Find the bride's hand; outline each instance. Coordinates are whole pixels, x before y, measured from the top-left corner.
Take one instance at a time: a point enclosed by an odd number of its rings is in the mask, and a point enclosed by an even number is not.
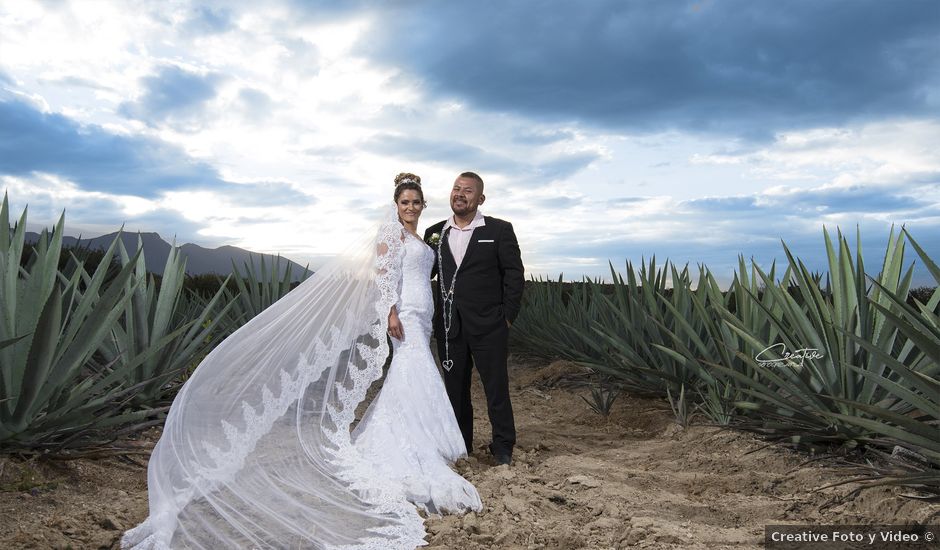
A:
[[[398,316],[397,311],[393,308],[390,312],[388,318],[388,332],[390,336],[399,340],[404,340],[404,333],[403,326]]]

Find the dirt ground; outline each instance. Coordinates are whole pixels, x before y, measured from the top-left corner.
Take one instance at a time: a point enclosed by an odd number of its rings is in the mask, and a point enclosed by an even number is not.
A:
[[[589,392],[570,385],[578,369],[571,365],[514,358],[511,378],[518,437],[513,466],[496,466],[485,450],[489,428],[480,384],[474,386],[478,427],[473,455],[456,466],[480,491],[485,511],[465,516],[432,517],[426,521],[429,549],[455,549],[760,548],[765,524],[785,523],[880,524],[939,522],[940,504],[904,498],[901,490],[880,488],[866,490],[854,499],[843,499],[855,485],[816,490],[848,477],[845,469],[827,461],[807,461],[807,456],[761,442],[750,435],[703,426],[679,427],[666,403],[621,395],[607,419],[597,414],[578,396]],[[45,462],[0,457],[0,548],[117,548],[120,534],[147,516],[145,455]],[[155,429],[141,442],[146,450],[160,433]]]

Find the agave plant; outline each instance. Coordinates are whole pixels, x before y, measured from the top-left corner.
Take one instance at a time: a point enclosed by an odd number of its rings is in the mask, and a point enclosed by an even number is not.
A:
[[[535,292],[529,292],[514,341],[539,353],[561,356],[617,377],[628,387],[667,396],[678,417],[686,418],[690,410],[702,411],[716,422],[744,427],[774,439],[810,446],[837,444],[853,447],[907,449],[937,466],[940,462],[940,291],[936,287],[925,302],[910,295],[913,266],[904,269],[905,235],[939,284],[940,270],[906,230],[896,234],[892,227],[880,269],[874,277],[866,269],[859,232],[854,255],[840,230],[834,241],[827,230],[823,231],[829,270],[825,273],[811,272],[782,242],[789,264],[778,282],[775,265],[766,273],[752,261],[749,269],[742,257],[730,290],[722,292],[711,273],[702,265],[694,291],[686,269],[657,269],[654,260],[636,272],[628,261],[626,280],[613,271],[613,286],[585,283],[580,291],[563,292],[561,283],[535,283]],[[904,483],[940,491],[940,476],[935,468],[904,476]],[[804,359],[788,357],[786,350],[817,350],[817,356]],[[671,272],[671,288],[666,283],[667,271]]]
[[[695,404],[691,403],[687,397],[685,390],[685,386],[682,386],[677,396],[674,397],[671,390],[667,390],[667,399],[674,416],[678,425],[684,428],[689,426],[694,415]]]
[[[125,290],[132,298],[127,302],[122,316],[100,348],[98,360],[123,373],[125,385],[141,387],[130,404],[145,407],[158,407],[172,399],[176,388],[171,382],[207,352],[214,343],[211,337],[232,306],[231,302],[220,306],[224,294],[221,288],[210,300],[191,308],[194,302],[184,294],[185,261],[176,245],[172,246],[167,258],[159,288],[148,271],[141,241],[138,236],[137,254],[131,259],[122,242],[118,242],[118,251],[123,267],[133,269],[133,276],[125,284]]]
[[[621,390],[615,380],[608,376],[600,375],[590,384],[590,399],[581,394],[580,396],[594,412],[603,416],[608,417],[617,398],[620,394]]]
[[[898,350],[885,350],[854,334],[846,334],[886,366],[885,372],[873,372],[857,365],[850,365],[851,370],[875,384],[892,396],[891,406],[873,407],[867,403],[852,402],[848,404],[864,410],[869,417],[837,415],[838,420],[858,425],[884,437],[887,444],[903,445],[924,455],[936,466],[940,466],[940,372],[940,316],[937,309],[940,304],[940,269],[905,230],[909,240],[937,283],[932,295],[926,304],[915,299],[916,307],[908,304],[901,294],[892,292],[876,279],[872,283],[891,304],[885,305],[870,298],[871,306],[884,315],[887,325],[894,326],[906,339],[905,345]],[[934,472],[934,484],[940,491],[940,472]],[[908,344],[915,344],[919,353],[906,353]]]
[[[132,270],[128,265],[105,285],[107,265],[101,264],[91,276],[79,267],[68,279],[58,271],[64,218],[60,217],[51,235],[44,230],[25,267],[21,267],[27,214],[25,208],[14,230],[10,229],[8,200],[5,195],[0,212],[0,341],[5,343],[0,348],[0,446],[26,448],[62,446],[101,429],[135,422],[150,414],[124,412],[124,403],[139,389],[122,385],[119,373],[91,373],[84,367],[117,321],[130,297],[125,291],[125,284],[131,280]],[[112,242],[109,253],[116,247]]]
[[[557,281],[534,279],[527,284],[524,299],[525,303],[514,323],[514,329],[511,333],[513,344],[535,355],[550,358],[558,357],[585,363],[600,363],[605,356],[596,352],[596,347],[584,339],[581,333],[589,329],[597,317],[593,288],[600,284],[586,279],[580,283],[564,283],[561,275]]]
[[[22,339],[25,338],[25,334],[24,336],[17,337],[9,339],[2,341],[0,341],[0,349],[11,346]]]
[[[556,283],[533,282],[533,290],[526,293],[527,301],[516,323],[515,342],[524,346],[531,352],[559,356],[617,378],[622,385],[635,393],[663,396],[669,391],[679,392],[684,387],[692,387],[696,384],[695,373],[689,366],[695,359],[674,353],[672,349],[681,325],[692,315],[695,304],[690,292],[690,281],[687,267],[680,271],[668,262],[660,269],[652,257],[647,267],[645,263],[637,270],[628,261],[626,280],[611,266],[612,285],[604,285],[597,281],[586,280],[566,294],[560,281]],[[698,334],[704,330],[696,327],[693,331]]]
[[[653,345],[661,354],[671,357],[697,377],[688,387],[691,400],[697,395],[699,402],[696,406],[715,423],[725,425],[731,422],[736,413],[734,403],[743,397],[739,383],[715,372],[711,365],[724,365],[749,378],[755,375],[750,363],[741,358],[754,355],[761,351],[729,327],[727,319],[750,334],[756,334],[764,341],[776,341],[778,330],[770,321],[764,310],[755,305],[754,300],[758,300],[768,310],[778,310],[779,306],[773,304],[774,294],[762,292],[755,268],[749,278],[743,257],[739,257],[739,268],[728,291],[722,292],[712,273],[702,265],[695,291],[686,286],[673,288],[673,294],[688,294],[688,299],[670,300],[661,295],[659,299],[673,317],[672,328],[660,322],[662,330],[671,341]],[[674,302],[691,304],[691,309],[681,310],[674,306]],[[776,266],[772,266],[769,277],[773,278]],[[680,395],[687,389],[684,384],[680,389]]]
[[[226,325],[227,332],[232,332],[288,293],[293,287],[293,278],[292,267],[289,262],[284,269],[283,276],[278,277],[281,272],[281,259],[279,255],[269,270],[263,255],[260,262],[260,272],[251,257],[244,265],[244,275],[233,261],[233,274],[238,293],[229,290],[226,284],[221,285],[225,303],[231,303],[232,307],[227,316]],[[313,273],[306,267],[299,280],[304,280]]]
[[[883,356],[889,355],[908,365],[921,365],[920,352],[889,320],[882,310],[894,301],[892,296],[906,296],[912,276],[912,267],[902,273],[904,242],[902,233],[895,236],[892,229],[882,268],[871,291],[867,285],[860,235],[854,259],[844,237],[838,232],[838,249],[824,230],[829,266],[828,282],[825,286],[784,246],[790,265],[784,280],[779,285],[769,276],[756,268],[765,285],[765,293],[772,294],[773,307],[748,291],[752,304],[761,308],[775,328],[779,342],[769,341],[740,322],[736,316],[725,310],[721,312],[729,328],[748,342],[751,350],[781,343],[788,349],[817,349],[823,356],[796,364],[780,361],[769,363],[760,361],[748,351],[739,350],[737,356],[750,367],[746,369],[713,363],[707,365],[735,383],[747,397],[734,403],[750,419],[748,426],[770,436],[804,444],[841,442],[850,446],[873,441],[871,430],[846,418],[870,418],[873,407],[901,416],[911,411],[909,406],[876,381],[879,376],[896,381],[899,375],[891,371]],[[795,283],[795,294],[789,291],[790,275]]]
[[[667,261],[662,268],[657,268],[655,257],[636,270],[629,261],[626,268],[627,281],[610,266],[613,281],[612,294],[608,296],[596,285],[592,288],[596,314],[589,331],[576,327],[572,327],[593,349],[595,354],[603,357],[601,364],[587,365],[619,377],[624,385],[635,392],[663,396],[669,391],[679,392],[683,386],[694,386],[694,373],[686,366],[687,360],[662,351],[674,340],[677,323],[692,314],[693,304],[689,293],[690,279],[687,266],[680,270]]]

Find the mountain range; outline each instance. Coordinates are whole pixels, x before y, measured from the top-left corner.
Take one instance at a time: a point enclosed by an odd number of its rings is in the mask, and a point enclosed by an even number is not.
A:
[[[189,243],[179,246],[180,252],[186,259],[186,272],[190,275],[197,275],[214,273],[224,276],[231,273],[233,262],[241,269],[252,260],[259,273],[262,257],[269,270],[278,256],[258,253],[232,246],[224,246],[211,249]],[[128,252],[137,251],[138,235],[142,243],[148,271],[162,275],[172,245],[155,232],[148,233],[121,233],[121,239]],[[80,240],[80,245],[93,249],[107,250],[118,233],[116,232],[97,237]],[[292,281],[298,281],[305,270],[304,266],[282,257],[280,259],[279,275],[283,276],[287,266],[291,265]],[[73,246],[79,243],[78,237],[63,236],[63,246]],[[34,232],[27,232],[24,239],[28,243],[35,243],[40,235]]]

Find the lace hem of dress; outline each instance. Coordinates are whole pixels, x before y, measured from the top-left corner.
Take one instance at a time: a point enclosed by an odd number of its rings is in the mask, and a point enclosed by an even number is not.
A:
[[[412,548],[426,544],[423,522],[414,505],[407,501],[401,487],[373,475],[351,447],[350,430],[356,407],[365,397],[368,387],[382,375],[382,367],[389,352],[386,336],[388,312],[398,299],[401,282],[401,247],[404,237],[400,223],[391,223],[383,226],[376,241],[377,252],[374,265],[376,297],[366,337],[355,333],[364,323],[349,310],[341,327],[332,326],[320,338],[309,360],[305,354],[298,354],[295,367],[280,371],[280,392],[277,396],[266,386],[261,389],[261,403],[241,402],[241,429],[224,419],[219,423],[229,447],[224,450],[206,443],[203,448],[214,464],[197,466],[189,480],[189,490],[176,495],[174,505],[125,533],[120,547],[138,550],[168,550],[177,520],[165,516],[178,513],[199,492],[206,493],[234,478],[261,437],[270,431],[277,420],[286,414],[292,405],[301,405],[307,385],[321,378],[330,369],[335,369],[341,355],[350,351],[349,341],[363,363],[363,367],[348,369],[352,387],[337,382],[334,387],[337,403],[323,403],[323,411],[330,422],[320,423],[322,434],[334,447],[321,449],[335,469],[336,477],[346,482],[349,489],[371,504],[375,514],[386,514],[401,521],[367,531],[376,536],[364,536],[354,544],[325,546],[332,548],[363,550],[397,548]]]

